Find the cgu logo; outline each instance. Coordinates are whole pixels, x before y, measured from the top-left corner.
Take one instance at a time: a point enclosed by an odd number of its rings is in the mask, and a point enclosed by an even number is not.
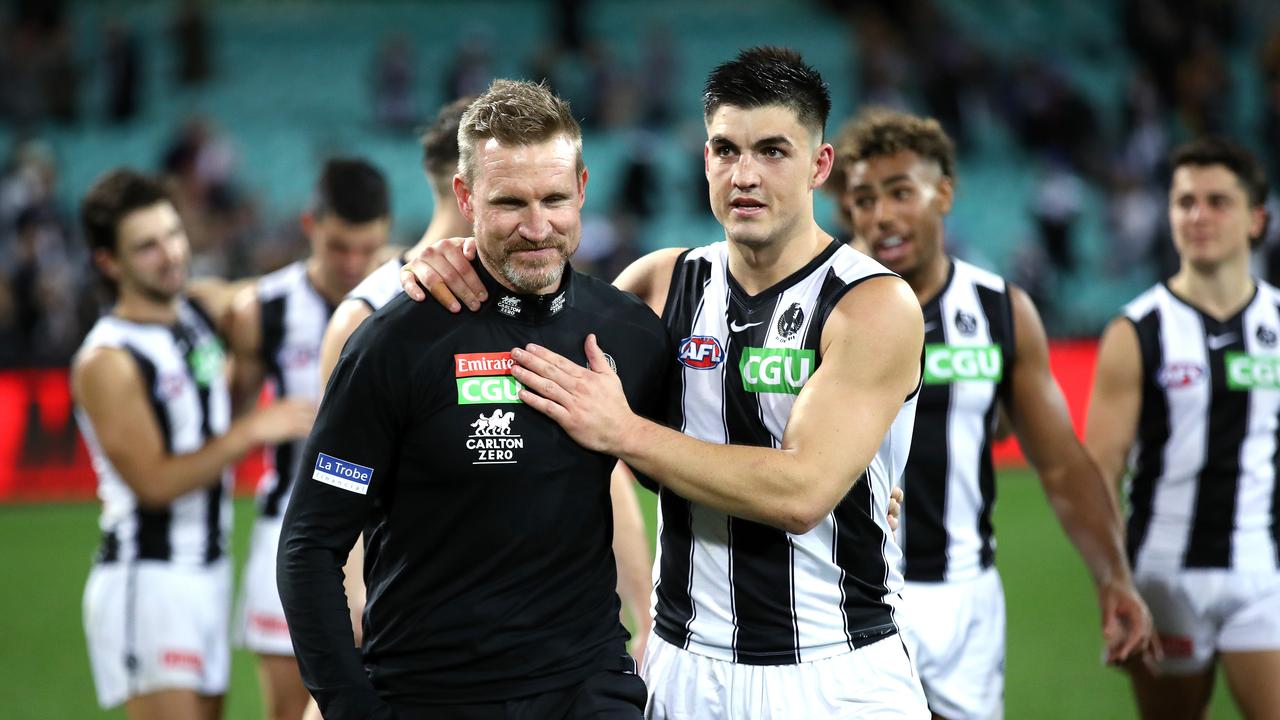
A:
[[[925,362],[924,381],[925,385],[944,384],[965,381],[983,381],[998,382],[1002,379],[1003,361],[1000,345],[956,347],[943,344],[928,344],[925,349]]]
[[[477,404],[504,404],[523,403],[519,398],[518,393],[522,386],[516,379],[508,375],[500,376],[484,376],[456,378],[458,405]]]
[[[1254,355],[1238,352],[1227,352],[1225,358],[1227,374],[1227,385],[1229,389],[1246,391],[1257,389],[1280,390],[1280,357]]]
[[[760,348],[746,347],[743,352],[739,366],[743,381],[743,387],[747,392],[798,394],[816,367],[816,354],[814,350],[785,348]]]
[[[1205,374],[1205,368],[1197,363],[1185,362],[1174,362],[1163,366],[1159,369],[1156,379],[1158,384],[1164,389],[1174,389],[1186,387],[1194,384],[1203,378]]]
[[[704,336],[692,336],[681,341],[678,351],[678,360],[688,368],[703,370],[712,369],[720,365],[723,359],[723,349],[716,337]]]

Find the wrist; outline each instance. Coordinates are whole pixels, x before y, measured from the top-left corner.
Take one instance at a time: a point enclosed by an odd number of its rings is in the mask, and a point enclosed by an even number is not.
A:
[[[607,453],[627,462],[639,449],[645,445],[642,436],[646,434],[646,420],[631,412],[620,426],[618,432],[611,442],[612,447],[607,449]]]

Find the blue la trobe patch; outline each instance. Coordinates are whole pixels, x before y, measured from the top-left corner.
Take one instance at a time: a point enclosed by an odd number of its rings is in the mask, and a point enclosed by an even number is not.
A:
[[[369,483],[374,472],[373,468],[364,466],[319,452],[312,477],[313,479],[338,488],[363,495],[367,493]]]

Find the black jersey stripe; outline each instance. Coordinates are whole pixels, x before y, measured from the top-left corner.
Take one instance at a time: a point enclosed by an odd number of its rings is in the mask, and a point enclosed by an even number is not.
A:
[[[862,647],[896,631],[891,606],[882,599],[889,593],[885,580],[888,570],[882,549],[888,538],[870,516],[876,509],[870,482],[865,475],[859,478],[846,496],[833,511],[837,532],[835,551],[837,563],[843,571],[842,586],[848,637],[853,648]],[[869,552],[869,548],[878,548],[879,552]]]
[[[201,340],[193,333],[192,329],[180,324],[172,328],[176,346],[184,352],[184,365],[188,376],[196,390],[200,409],[201,439],[206,443],[213,439],[215,434],[212,428],[211,407],[211,388],[197,381],[192,350],[200,345]],[[205,564],[214,562],[222,556],[223,548],[221,522],[221,504],[223,489],[220,477],[205,490],[205,549],[203,555]],[[208,320],[208,316],[197,309],[197,314],[206,326],[203,330],[209,338],[214,336],[215,330]],[[199,308],[193,304],[193,308]]]
[[[1143,366],[1143,392],[1138,428],[1139,447],[1130,483],[1129,496],[1129,516],[1127,524],[1127,547],[1130,563],[1136,563],[1138,553],[1146,540],[1154,508],[1155,485],[1164,472],[1164,450],[1171,434],[1171,421],[1165,389],[1157,382],[1163,361],[1161,320],[1159,312],[1154,310],[1133,323],[1138,339]]]
[[[655,630],[660,637],[678,647],[687,647],[691,634],[689,628],[695,616],[691,590],[694,546],[693,539],[691,506],[687,500],[663,488],[659,493],[663,524],[660,542],[662,550],[659,571],[659,581],[656,587]],[[676,261],[663,315],[672,343],[678,348],[683,338],[680,334],[682,328],[693,327],[701,310],[712,267],[710,262],[704,259],[686,263],[687,250]],[[683,428],[685,388],[684,372],[678,372],[679,380],[678,391],[669,394],[668,421]]]
[[[738,661],[748,664],[798,663],[792,591],[792,553],[786,531],[738,517],[729,517],[729,550],[730,582],[735,624],[734,652]],[[774,438],[764,423],[759,394],[745,390],[741,362],[748,347],[765,347],[781,293],[773,293],[769,301],[761,304],[739,302],[731,283],[724,289],[731,294],[727,305],[730,331],[725,354],[724,422],[729,444],[774,447]]]
[[[168,506],[161,508],[145,508],[139,504],[135,510],[137,557],[141,559],[170,560],[172,553],[170,534],[172,512]],[[156,366],[144,353],[130,346],[125,347],[134,359],[142,373],[144,385],[147,389],[149,402],[155,415],[166,454],[173,454],[173,431],[167,404],[158,394]]]
[[[269,379],[274,385],[277,397],[283,397],[289,394],[283,370],[279,362],[280,351],[285,339],[285,322],[287,294],[261,301],[261,336],[260,357]],[[274,459],[277,477],[275,486],[259,499],[259,513],[264,517],[277,517],[283,510],[281,505],[293,479],[295,449],[293,442],[281,442],[274,447]]]
[[[917,401],[917,418],[925,417],[938,419],[933,422],[915,422],[912,443],[902,480],[904,495],[911,498],[910,508],[904,515],[903,529],[904,579],[916,582],[939,582],[945,579],[948,538],[945,521],[945,514],[949,467],[949,424],[946,420],[950,412],[952,384],[926,384],[920,389]],[[925,344],[946,344],[945,323],[941,313],[941,293],[922,308],[926,327]]]
[[[994,530],[992,522],[992,513],[996,500],[996,486],[992,455],[992,443],[991,430],[995,425],[996,415],[1000,399],[1010,405],[1015,342],[1010,292],[1000,291],[977,284],[975,288],[980,305],[987,320],[991,343],[1000,346],[1003,366],[1002,376],[984,418],[984,426],[980,456],[979,481],[982,503],[978,518],[978,530],[981,541],[980,562],[984,569],[994,564],[995,558]]]
[[[1221,337],[1232,333],[1237,341],[1220,348],[1206,347],[1212,382],[1208,426],[1214,430],[1208,433],[1205,462],[1197,478],[1196,494],[1190,533],[1184,558],[1184,566],[1191,568],[1219,568],[1231,566],[1231,547],[1241,468],[1240,451],[1247,433],[1251,393],[1243,390],[1230,390],[1227,386],[1225,353],[1229,351],[1244,351],[1243,318],[1239,315],[1221,325],[1205,317],[1206,340],[1210,334]]]

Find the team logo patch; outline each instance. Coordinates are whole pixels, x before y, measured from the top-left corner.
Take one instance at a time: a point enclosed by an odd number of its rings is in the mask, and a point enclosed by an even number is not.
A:
[[[498,352],[494,353],[480,353],[454,354],[455,368],[455,377],[510,375],[514,363],[509,352]]]
[[[1244,391],[1255,390],[1280,390],[1280,357],[1255,355],[1239,352],[1227,352],[1224,359],[1226,371],[1228,389]]]
[[[209,388],[223,372],[225,356],[221,343],[215,337],[205,337],[187,353],[187,364],[197,385],[203,388]]]
[[[776,393],[798,395],[816,367],[816,351],[809,349],[777,348],[762,348],[746,347],[743,351],[739,365],[744,391],[758,393]]]
[[[188,385],[188,380],[185,373],[164,373],[159,376],[156,382],[157,393],[161,399],[168,401],[174,400],[181,395]]]
[[[778,335],[783,341],[789,341],[795,337],[804,323],[805,316],[799,303],[792,303],[790,307],[785,311],[779,319],[776,327]]]
[[[956,382],[976,381],[1001,382],[1003,367],[1003,357],[1000,345],[974,346],[951,346],[944,344],[927,344],[925,350],[924,384],[929,385],[948,384]]]
[[[374,472],[373,468],[364,466],[328,455],[324,453],[319,453],[317,458],[312,477],[313,479],[337,488],[363,495],[367,494],[369,483]]]
[[[497,305],[498,311],[503,314],[512,317],[519,315],[521,308],[521,300],[516,297],[507,295],[500,298]]]
[[[471,463],[475,465],[515,464],[517,460],[517,452],[524,448],[523,437],[513,432],[512,425],[515,418],[515,411],[504,411],[498,408],[490,416],[482,412],[476,421],[471,424],[472,434],[466,439],[466,449],[476,452],[476,459]]]
[[[1265,347],[1272,348],[1276,346],[1277,342],[1277,335],[1276,331],[1265,326],[1260,325],[1257,329],[1255,336],[1259,343]]]
[[[715,337],[705,336],[691,336],[681,341],[678,350],[678,359],[684,366],[694,369],[705,370],[712,369],[719,366],[723,360],[723,348],[720,343]]]
[[[1206,374],[1206,369],[1199,364],[1187,362],[1175,362],[1162,366],[1157,373],[1156,378],[1157,384],[1166,389],[1174,389],[1188,387],[1202,380]]]
[[[957,329],[963,336],[973,336],[977,331],[977,321],[974,315],[967,313],[962,310],[957,310],[954,320]]]
[[[318,354],[314,348],[301,345],[291,345],[283,348],[280,354],[280,362],[282,367],[288,369],[299,369],[308,367],[316,362]]]
[[[165,667],[169,668],[184,669],[199,672],[203,669],[203,662],[200,653],[190,650],[164,650],[161,654],[161,664]]]

